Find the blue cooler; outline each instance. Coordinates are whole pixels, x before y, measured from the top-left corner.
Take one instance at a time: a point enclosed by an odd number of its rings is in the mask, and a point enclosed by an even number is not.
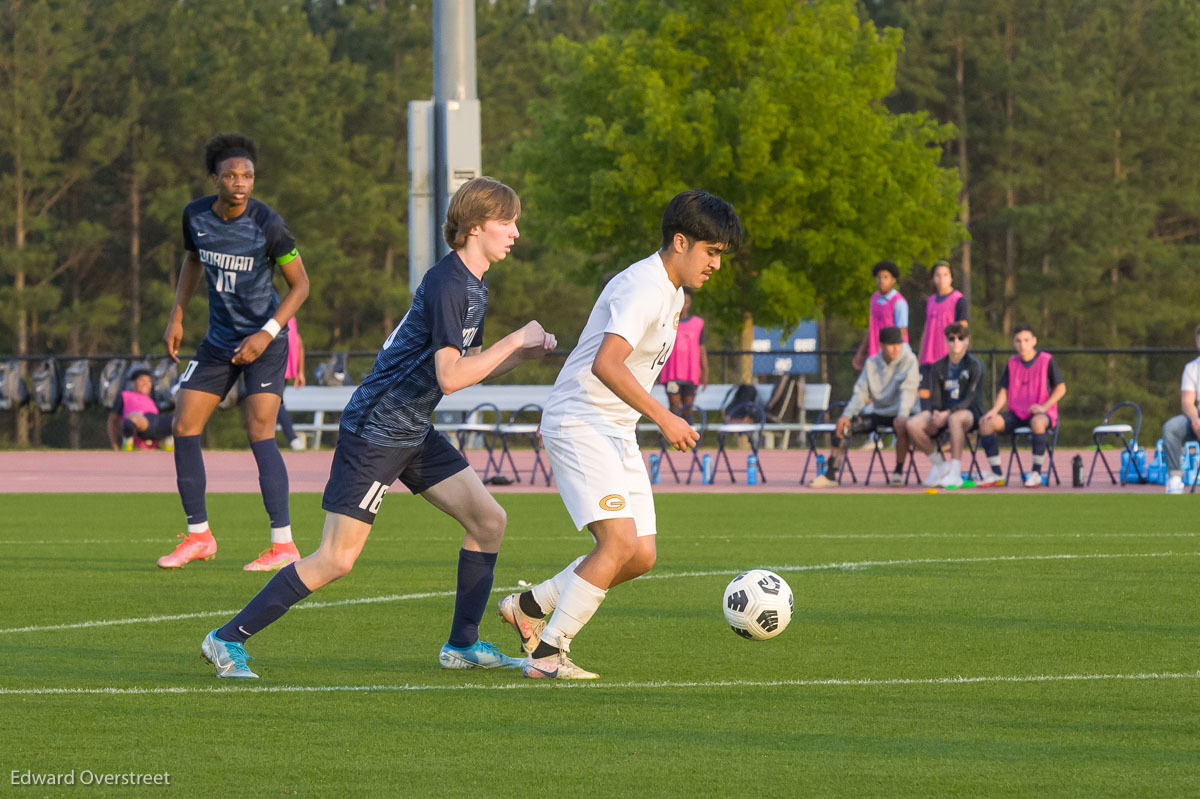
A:
[[[1156,444],[1155,453],[1153,458],[1147,467],[1147,472],[1148,482],[1152,484],[1165,485],[1167,475],[1167,471],[1165,461],[1165,454],[1163,450],[1163,440],[1159,439]]]
[[[1121,452],[1121,466],[1120,477],[1123,483],[1135,484],[1147,482],[1147,473],[1146,452],[1139,444],[1133,443],[1135,450],[1133,456],[1123,448]]]

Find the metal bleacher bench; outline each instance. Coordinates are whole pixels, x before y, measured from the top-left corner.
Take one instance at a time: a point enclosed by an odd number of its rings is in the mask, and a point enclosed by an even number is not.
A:
[[[544,406],[552,385],[507,385],[477,384],[444,397],[435,409],[434,424],[442,432],[451,433],[475,422],[466,416],[483,403],[491,403],[502,413],[508,414],[530,404]],[[312,448],[320,449],[322,433],[336,433],[339,426],[338,418],[328,419],[326,415],[340,415],[357,386],[309,386],[284,388],[283,403],[291,414],[312,414],[311,421],[294,421],[294,428],[312,436]],[[735,386],[731,384],[712,384],[698,391],[694,403],[695,407],[711,413],[722,411]],[[806,387],[802,407],[804,411],[821,411],[828,403],[830,388],[828,384],[811,384]],[[765,423],[764,432],[771,435],[801,432],[808,426],[803,422]],[[769,384],[757,384],[759,398],[764,404],[770,398],[773,386]],[[655,384],[651,394],[659,401],[666,405],[665,388]],[[638,425],[639,432],[657,431],[657,426],[651,423]]]

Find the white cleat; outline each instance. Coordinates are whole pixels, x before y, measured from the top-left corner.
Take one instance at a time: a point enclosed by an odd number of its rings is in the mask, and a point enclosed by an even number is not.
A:
[[[1024,486],[1027,488],[1039,488],[1043,486],[1042,474],[1037,471],[1033,471],[1028,473],[1024,481]]]
[[[936,464],[932,464],[928,473],[923,482],[923,486],[927,488],[938,487],[947,473],[948,462],[943,461]]]
[[[1184,484],[1182,478],[1179,476],[1170,476],[1166,482],[1165,493],[1169,495],[1182,495],[1184,492]]]
[[[597,679],[598,675],[582,668],[573,663],[563,651],[558,654],[539,659],[528,658],[523,667],[524,677],[535,679]]]
[[[537,619],[529,616],[520,609],[519,594],[514,593],[504,597],[498,603],[498,615],[513,628],[519,636],[522,648],[526,655],[532,655],[537,646],[540,637],[547,624],[547,618]]]

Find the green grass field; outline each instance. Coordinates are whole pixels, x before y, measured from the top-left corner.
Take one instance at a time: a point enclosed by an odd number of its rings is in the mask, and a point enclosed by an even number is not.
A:
[[[5,495],[0,500],[0,780],[13,795],[137,795],[461,796],[1184,796],[1200,792],[1200,624],[1197,620],[1200,546],[1192,501],[1141,495],[836,496],[660,495],[659,563],[650,576],[616,588],[573,646],[577,661],[602,675],[598,682],[554,684],[526,681],[516,672],[442,672],[435,659],[448,630],[458,537],[454,524],[415,497],[390,495],[355,572],[309,599],[248,644],[260,681],[220,683],[198,653],[202,636],[242,606],[266,581],[240,568],[264,546],[265,515],[257,495],[213,495],[208,505],[221,548],[216,561],[162,573],[153,560],[170,548],[180,514],[175,496]],[[587,548],[554,495],[504,495],[510,527],[497,571],[496,593],[547,577]],[[797,615],[782,637],[761,644],[744,640],[725,627],[719,606],[724,585],[742,568],[776,568],[794,588]],[[71,771],[171,773],[171,788],[24,788],[12,787],[10,773]],[[322,516],[316,495],[295,495],[292,519],[302,551],[314,548]],[[515,655],[515,636],[496,617],[492,604],[482,634]]]

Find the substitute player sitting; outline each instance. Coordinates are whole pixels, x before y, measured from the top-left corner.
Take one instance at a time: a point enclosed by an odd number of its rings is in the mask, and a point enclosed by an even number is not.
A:
[[[488,291],[484,276],[491,264],[504,259],[517,240],[520,200],[510,187],[483,176],[468,181],[455,193],[448,208],[443,238],[454,249],[428,271],[414,295],[410,309],[378,353],[372,371],[354,393],[341,418],[339,436],[322,505],[327,512],[320,548],[304,559],[281,570],[228,624],[207,634],[200,649],[220,677],[257,677],[246,665],[245,641],[282,616],[290,607],[319,588],[348,574],[364,545],[385,495],[395,479],[464,526],[464,536],[458,559],[456,602],[449,639],[438,654],[441,667],[454,669],[489,668],[521,665],[478,637],[478,626],[487,605],[497,556],[507,517],[453,444],[431,426],[430,417],[442,396],[475,384],[555,348],[555,339],[533,320],[485,350],[481,348]]]
[[[111,409],[107,424],[107,431],[113,450],[119,450],[124,446],[127,450],[156,448],[161,444],[170,445],[172,414],[161,414],[152,396],[153,382],[151,372],[145,369],[137,369],[128,377],[131,388],[121,391]]]
[[[994,405],[980,420],[980,446],[986,453],[991,469],[976,483],[983,488],[1003,483],[996,434],[1023,426],[1030,427],[1033,468],[1024,479],[1025,488],[1042,487],[1042,471],[1050,430],[1058,424],[1058,403],[1066,393],[1066,387],[1057,363],[1051,354],[1037,349],[1037,339],[1029,326],[1018,326],[1014,332],[1013,343],[1016,355],[1011,358],[1001,378]]]
[[[962,484],[962,454],[965,447],[967,433],[974,429],[983,414],[981,384],[984,364],[976,357],[968,352],[969,336],[965,323],[958,322],[945,326],[947,354],[929,366],[927,384],[930,394],[931,409],[914,415],[906,424],[915,448],[929,456],[932,466],[923,484],[929,487],[961,488]],[[942,455],[936,441],[943,431],[949,432],[952,457],[947,461]]]
[[[692,190],[673,197],[662,218],[662,249],[619,273],[603,288],[576,346],[564,364],[545,407],[541,425],[542,440],[565,505],[578,530],[586,526],[596,542],[592,551],[528,592],[506,596],[499,604],[499,614],[515,628],[529,657],[523,671],[530,678],[589,679],[598,676],[574,664],[569,657],[572,640],[596,611],[611,587],[646,573],[655,564],[657,527],[650,482],[636,439],[636,423],[643,414],[658,425],[666,441],[679,452],[692,449],[699,438],[689,423],[658,403],[649,392],[674,346],[684,298],[682,287],[699,288],[721,265],[721,255],[741,244],[742,225],[730,204],[704,191]]]

